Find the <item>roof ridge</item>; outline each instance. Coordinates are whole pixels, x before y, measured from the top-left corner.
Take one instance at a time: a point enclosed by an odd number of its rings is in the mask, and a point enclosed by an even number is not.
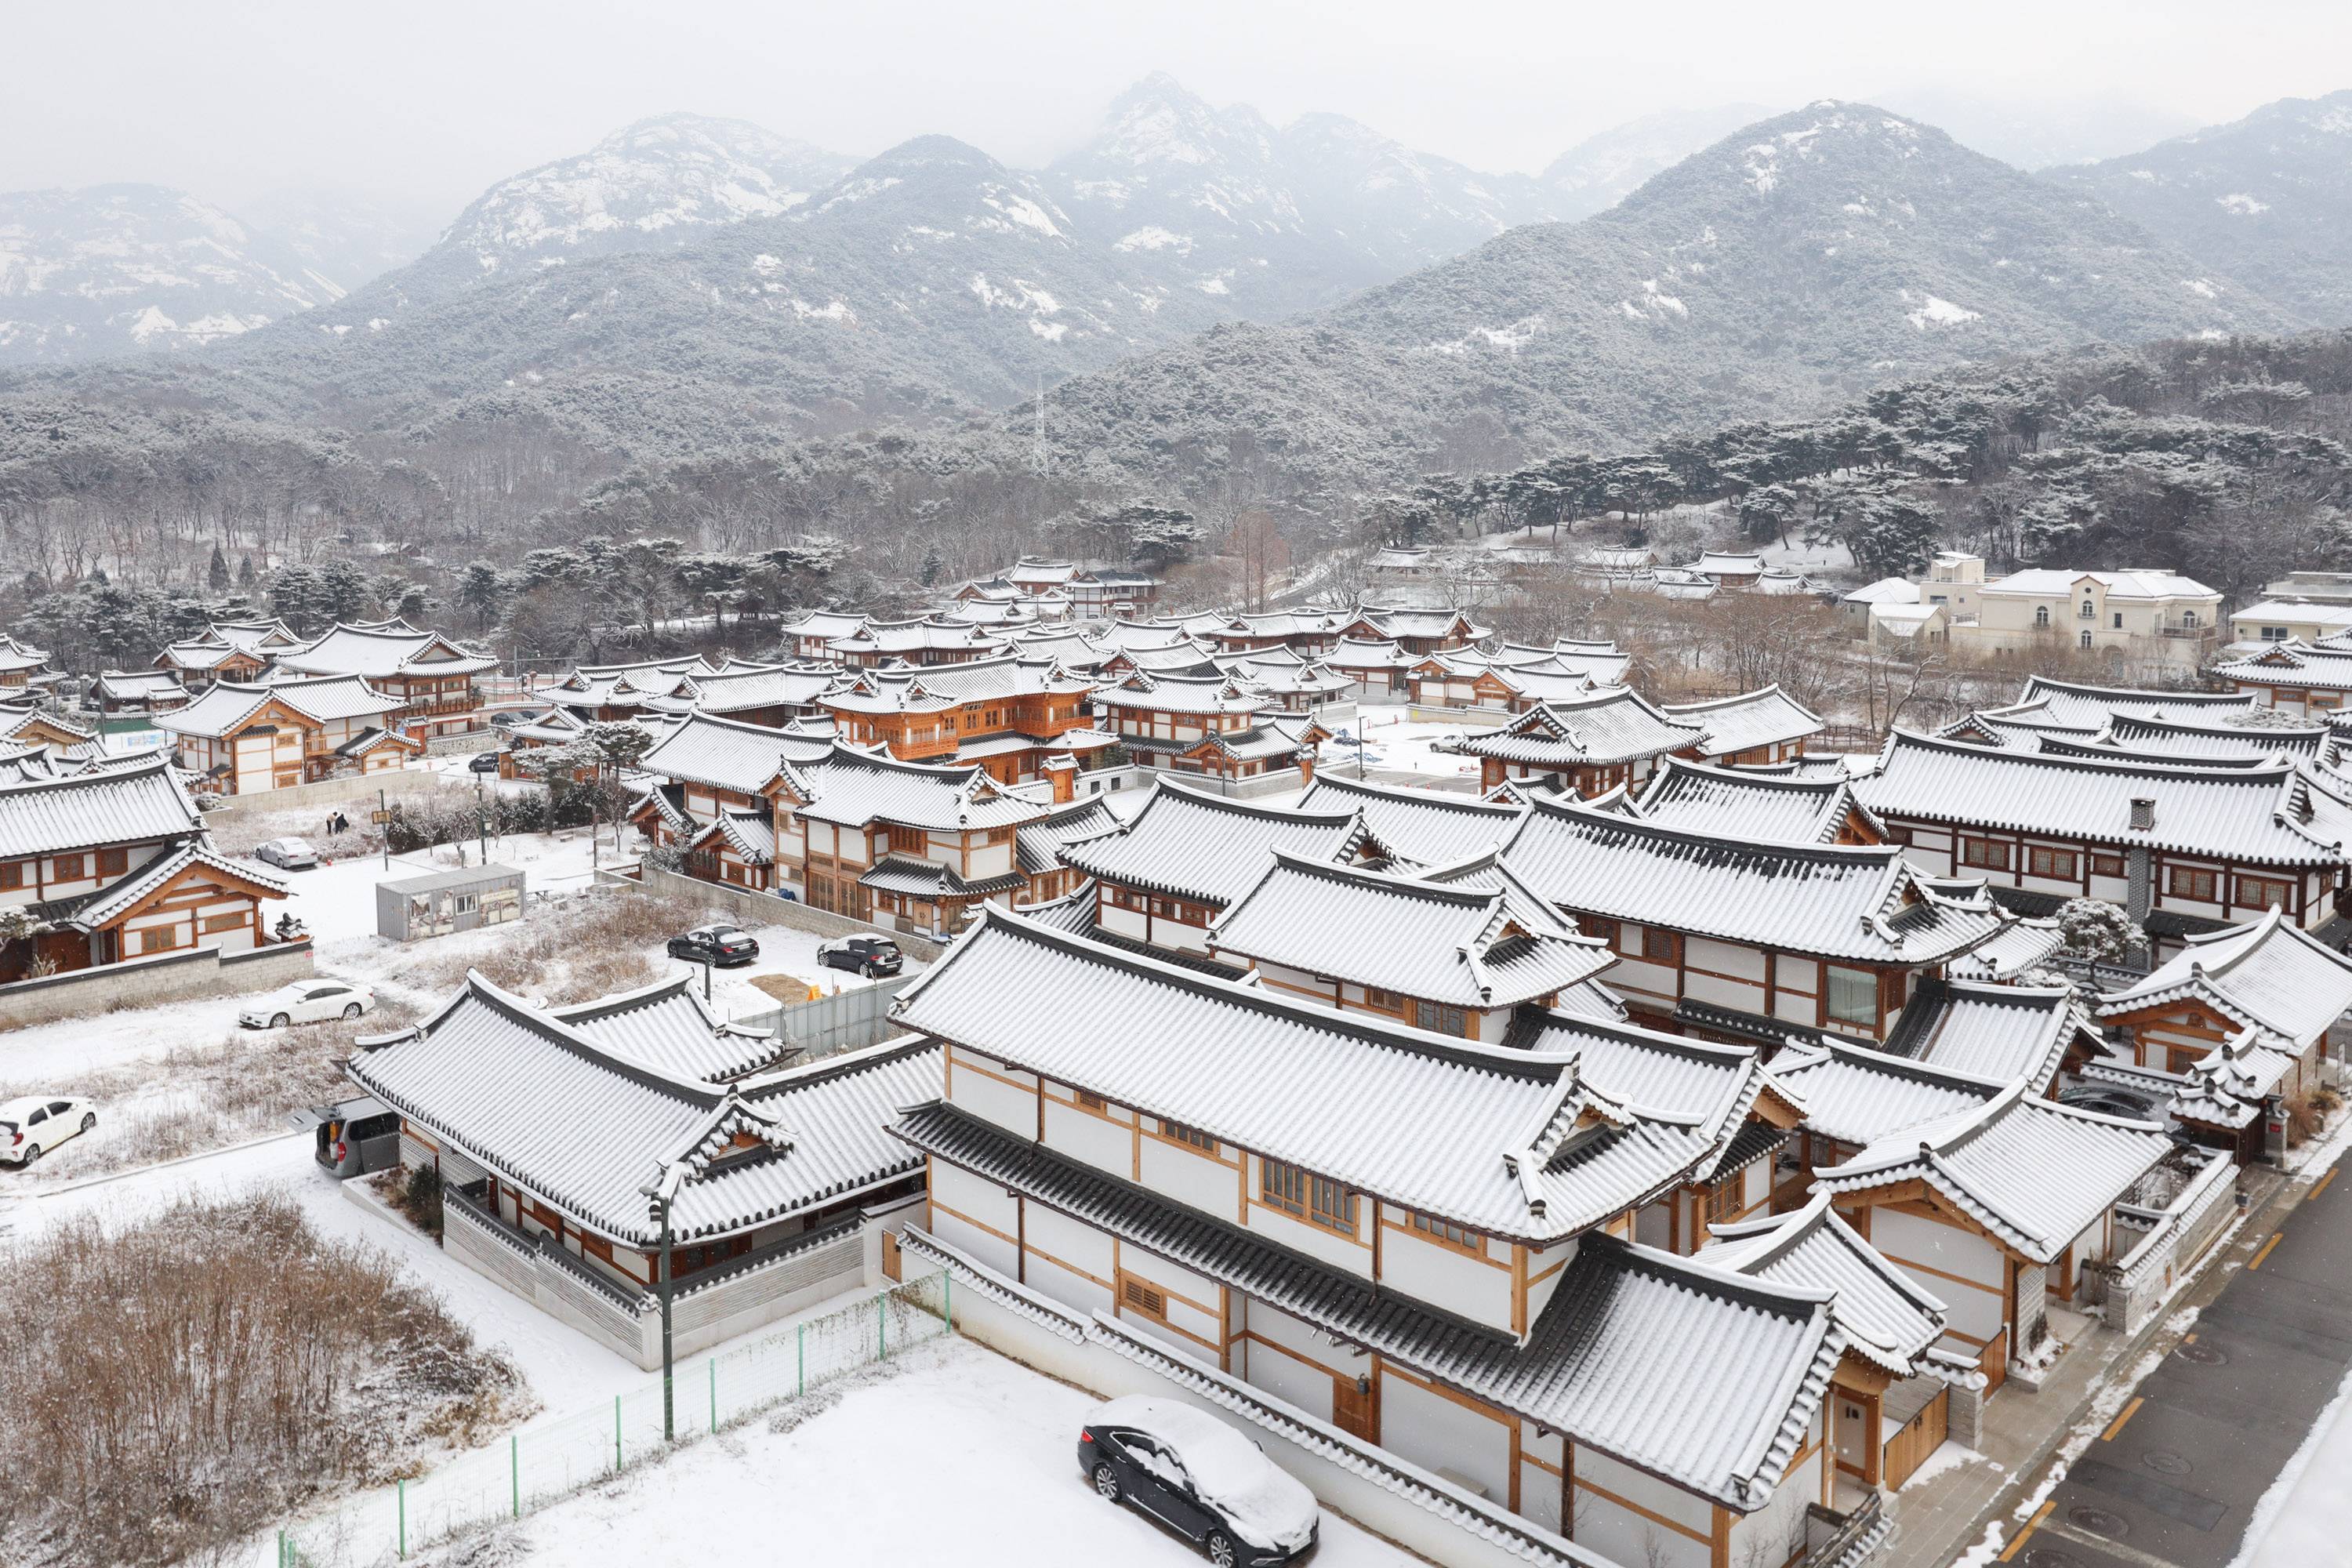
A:
[[[1974,744],[1896,726],[1889,731],[1888,752],[1882,755],[1881,771],[1894,749],[1908,744],[1951,753],[2039,766],[2090,767],[2133,776],[2216,783],[2263,782],[2267,785],[2297,772],[2302,764],[2291,760],[2262,762],[2251,766],[2218,766],[2187,757],[2179,762],[2148,762],[2131,757],[2069,756],[2058,763],[2043,753]]]
[[[1894,865],[1904,861],[1900,846],[1810,844],[1735,837],[1681,827],[1621,813],[1593,810],[1590,802],[1557,797],[1530,796],[1528,820],[1530,824],[1548,813],[1618,830],[1717,848],[1863,868],[1881,860]]]

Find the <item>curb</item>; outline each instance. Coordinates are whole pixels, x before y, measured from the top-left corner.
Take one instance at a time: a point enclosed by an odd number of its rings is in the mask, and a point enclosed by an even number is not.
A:
[[[271,1133],[166,1161],[72,1182],[23,1194],[27,1200],[36,1201],[108,1184],[274,1142],[303,1137],[304,1131],[298,1129],[283,1132]]]

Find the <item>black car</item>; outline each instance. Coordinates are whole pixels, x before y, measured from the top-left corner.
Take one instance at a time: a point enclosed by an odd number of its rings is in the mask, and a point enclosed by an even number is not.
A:
[[[817,952],[822,963],[829,967],[852,971],[869,978],[898,974],[903,967],[903,954],[893,940],[878,934],[866,934],[832,940],[819,945]]]
[[[468,764],[469,770],[478,773],[495,773],[499,771],[500,753],[495,751],[479,752],[470,759]]]
[[[696,928],[668,940],[666,950],[670,957],[724,967],[751,963],[761,952],[756,940],[738,928],[721,925]]]
[[[1313,1494],[1235,1430],[1201,1408],[1144,1396],[1126,1396],[1096,1408],[1080,1433],[1077,1451],[1081,1468],[1092,1489],[1107,1501],[1129,1504],[1200,1547],[1216,1568],[1261,1568],[1292,1562],[1315,1547],[1320,1527]]]

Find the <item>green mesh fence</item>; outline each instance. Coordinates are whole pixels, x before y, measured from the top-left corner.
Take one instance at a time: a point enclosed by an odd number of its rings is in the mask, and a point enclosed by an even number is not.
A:
[[[683,1357],[674,1367],[672,1440],[665,1442],[663,1393],[659,1375],[602,1405],[538,1423],[497,1443],[457,1457],[415,1479],[346,1500],[329,1513],[287,1525],[264,1545],[261,1559],[278,1568],[367,1568],[395,1563],[469,1531],[519,1518],[634,1466],[803,1398],[846,1373],[877,1364],[951,1328],[952,1287],[945,1272],[905,1283],[722,1352]]]

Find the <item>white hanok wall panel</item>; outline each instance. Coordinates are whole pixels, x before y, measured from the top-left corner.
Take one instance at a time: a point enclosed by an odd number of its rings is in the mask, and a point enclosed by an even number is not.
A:
[[[1034,1076],[958,1047],[949,1047],[947,1099],[960,1110],[1028,1140],[1035,1138],[1038,1120]]]
[[[1369,1376],[1370,1359],[1345,1351],[1300,1321],[1255,1298],[1248,1300],[1243,1321],[1250,1339],[1246,1360],[1247,1380],[1328,1422],[1334,1412],[1334,1376]]]
[[[1493,1502],[1507,1505],[1511,1494],[1511,1420],[1499,1412],[1491,1415],[1440,1393],[1392,1367],[1382,1364],[1379,1391],[1381,1447],[1425,1468],[1446,1471],[1469,1482]]]
[[[1064,1085],[1048,1084],[1045,1094],[1044,1122],[1045,1146],[1123,1179],[1132,1180],[1135,1158],[1132,1114],[1123,1107],[1107,1106],[1099,1111],[1079,1106]]]
[[[1821,1500],[1822,1467],[1827,1456],[1817,1447],[1805,1458],[1790,1466],[1768,1505],[1753,1513],[1734,1516],[1729,1526],[1729,1563],[1783,1564],[1793,1561],[1806,1542],[1807,1505]],[[1818,1445],[1822,1430],[1818,1413],[1807,1440],[1809,1445]]]
[[[1520,1421],[1520,1467],[1517,1512],[1545,1528],[1559,1533],[1564,1490],[1564,1437],[1557,1432],[1541,1430],[1534,1422]]]
[[[1040,1279],[1035,1271],[1042,1266],[1052,1268],[1087,1291],[1100,1294],[1094,1306],[1108,1306],[1116,1268],[1114,1242],[1108,1235],[1041,1203],[1025,1202],[1022,1217],[1022,1235],[1032,1269],[1028,1282],[1058,1298],[1078,1302],[1079,1295],[1065,1296],[1058,1285]]]
[[[1157,1125],[1149,1121],[1141,1145],[1141,1184],[1154,1192],[1196,1210],[1237,1221],[1241,1215],[1243,1155],[1228,1147],[1221,1149],[1221,1158],[1185,1144],[1153,1135]]]
[[[1492,1243],[1505,1254],[1501,1260],[1432,1239],[1411,1228],[1405,1210],[1383,1206],[1385,1226],[1381,1242],[1381,1279],[1384,1288],[1471,1321],[1507,1330],[1511,1328],[1511,1276],[1507,1247]]]
[[[1948,1328],[1971,1337],[1965,1346],[1970,1350],[1995,1338],[2004,1325],[2007,1277],[2005,1256],[1989,1238],[1972,1231],[1882,1205],[1871,1212],[1869,1237],[1874,1247],[1948,1306]]]
[[[1580,1444],[1573,1453],[1572,1540],[1618,1563],[1654,1568],[1712,1568],[1713,1504]]]
[[[1021,1267],[1016,1240],[1021,1221],[1016,1199],[999,1186],[936,1159],[929,1162],[929,1194],[933,1231],[948,1243],[965,1251],[994,1269],[1017,1276]]]

